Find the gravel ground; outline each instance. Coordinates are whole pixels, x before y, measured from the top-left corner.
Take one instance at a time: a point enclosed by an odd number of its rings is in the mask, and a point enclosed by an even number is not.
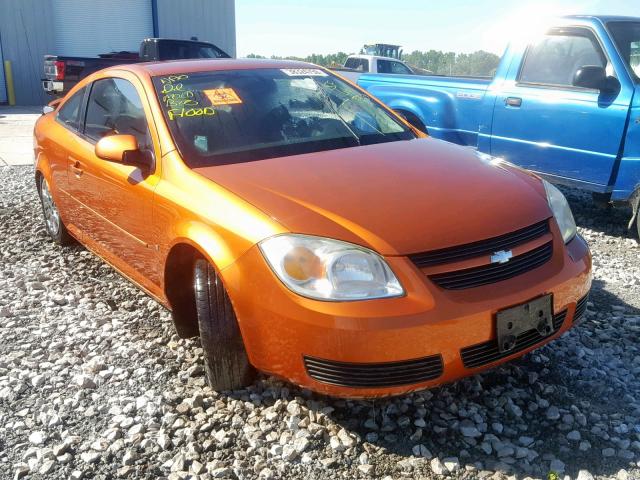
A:
[[[582,480],[594,478],[640,478],[640,358],[637,353],[640,328],[640,247],[624,231],[627,212],[598,210],[584,193],[567,191],[580,227],[594,254],[594,289],[584,323],[549,345],[513,363],[451,385],[385,401],[346,401],[319,396],[270,378],[262,378],[247,390],[217,394],[205,386],[198,342],[176,338],[167,312],[80,246],[62,249],[46,239],[30,167],[0,167],[0,478],[241,478],[351,478],[434,478],[442,475],[458,478],[546,478],[550,471]]]

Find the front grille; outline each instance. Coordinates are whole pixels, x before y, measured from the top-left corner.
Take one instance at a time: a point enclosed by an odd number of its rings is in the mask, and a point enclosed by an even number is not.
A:
[[[576,307],[573,322],[575,322],[579,321],[586,311],[588,299],[589,295],[587,295],[581,299],[576,303]]]
[[[522,333],[517,337],[515,346],[512,350],[500,353],[497,338],[477,345],[464,348],[461,352],[463,363],[466,368],[476,368],[493,362],[524,350],[542,341],[548,337],[540,335],[536,329],[532,329]],[[566,318],[567,309],[553,316],[553,334],[560,329]]]
[[[486,255],[490,255],[499,250],[509,250],[517,246],[541,237],[550,232],[548,219],[516,231],[496,237],[467,244],[450,247],[423,253],[414,254],[409,256],[411,261],[420,268],[452,262],[476,257]]]
[[[435,379],[443,374],[443,361],[441,355],[434,355],[423,358],[396,362],[376,363],[355,363],[341,362],[304,356],[304,363],[309,376],[320,382],[340,386],[359,388],[376,387],[388,387],[412,384]]]
[[[530,251],[514,257],[508,262],[500,264],[494,263],[477,267],[432,275],[428,277],[440,287],[452,290],[457,290],[471,288],[489,284],[505,280],[532,270],[544,264],[551,258],[553,249],[551,241]]]

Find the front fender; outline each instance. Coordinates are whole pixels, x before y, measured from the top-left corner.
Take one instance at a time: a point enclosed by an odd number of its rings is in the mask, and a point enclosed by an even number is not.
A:
[[[176,231],[176,236],[169,246],[168,253],[177,245],[182,244],[186,244],[198,251],[213,265],[220,271],[225,269],[237,259],[232,249],[222,237],[210,227],[203,223],[195,221],[187,221],[177,226]]]
[[[51,188],[55,189],[52,172],[50,163],[45,153],[41,150],[36,151],[36,155],[34,163],[34,179],[36,182],[36,186],[40,174],[46,179],[49,184]]]

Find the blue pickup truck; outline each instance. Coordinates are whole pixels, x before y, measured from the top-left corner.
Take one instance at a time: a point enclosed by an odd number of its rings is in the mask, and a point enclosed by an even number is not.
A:
[[[512,43],[506,51],[493,78],[484,78],[366,74],[359,77],[358,84],[434,137],[472,147],[531,170],[553,182],[590,190],[610,203],[630,203],[633,213],[629,226],[635,225],[640,234],[639,208],[640,194],[640,18],[593,16],[564,17],[535,37]]]

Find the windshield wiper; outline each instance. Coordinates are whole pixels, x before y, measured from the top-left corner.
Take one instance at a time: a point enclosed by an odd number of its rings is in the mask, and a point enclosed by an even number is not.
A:
[[[337,106],[330,97],[324,89],[324,87],[314,79],[313,80],[317,86],[322,95],[325,99],[329,105],[331,109],[336,116],[342,123],[354,138],[359,146],[361,145],[361,139],[357,134],[350,126],[342,117],[337,110]]]

